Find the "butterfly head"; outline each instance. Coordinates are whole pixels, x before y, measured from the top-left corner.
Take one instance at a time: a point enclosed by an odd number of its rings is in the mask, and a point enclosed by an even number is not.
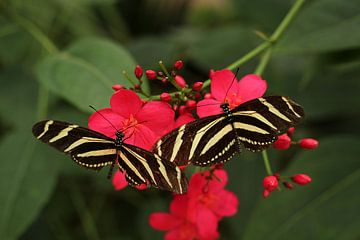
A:
[[[226,103],[223,103],[219,106],[221,107],[225,114],[229,115],[230,113],[229,103],[225,102]]]
[[[114,134],[116,135],[115,144],[117,147],[121,147],[123,140],[124,136],[125,136],[123,132],[120,132],[118,131]]]

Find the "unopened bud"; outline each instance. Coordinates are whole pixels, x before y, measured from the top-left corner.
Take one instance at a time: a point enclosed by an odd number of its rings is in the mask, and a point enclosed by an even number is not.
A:
[[[270,191],[269,191],[265,189],[263,192],[263,196],[264,198],[268,198],[270,195]]]
[[[212,97],[211,93],[207,93],[204,95],[204,99],[212,99]]]
[[[292,184],[289,182],[283,182],[283,184],[286,188],[291,189],[295,188],[294,187],[293,184]]]
[[[165,92],[161,94],[160,97],[161,101],[168,102],[172,101],[171,100],[171,95],[169,93]]]
[[[157,75],[155,71],[151,70],[146,70],[145,75],[146,73],[146,75],[149,80],[153,80],[156,79]]]
[[[263,185],[264,189],[269,191],[270,192],[274,191],[278,186],[278,181],[276,177],[274,176],[269,176],[265,177],[263,181]]]
[[[296,128],[292,127],[288,129],[287,134],[288,136],[292,136],[293,132],[294,134],[295,129]]]
[[[135,84],[134,87],[134,89],[138,90],[142,88],[141,87],[139,84]]]
[[[119,89],[124,89],[126,88],[122,85],[120,84],[116,84],[112,86],[112,89],[116,91],[121,90]]]
[[[182,115],[188,112],[186,106],[183,105],[179,107],[179,114]]]
[[[186,82],[183,77],[179,76],[181,75],[176,75],[174,78],[177,85],[181,87],[181,88],[185,88],[187,84],[186,83]]]
[[[203,86],[203,82],[195,82],[192,87],[193,90],[196,91],[200,91],[201,90]]]
[[[287,134],[283,134],[277,137],[279,138],[274,142],[273,147],[280,150],[285,150],[289,148],[291,144],[291,140]]]
[[[137,65],[135,68],[134,72],[135,76],[139,79],[141,78],[143,74],[143,70],[140,65]]]
[[[183,64],[184,66],[183,61],[179,60],[175,62],[174,67],[176,70],[180,70],[183,66]]]
[[[306,149],[316,149],[318,147],[319,143],[317,140],[310,138],[305,138],[300,140],[300,147]]]
[[[191,108],[195,108],[197,103],[196,102],[195,100],[189,100],[187,101],[186,102],[186,106],[191,109]]]
[[[306,185],[312,181],[312,180],[309,175],[303,174],[297,174],[291,177],[292,181],[300,185]]]

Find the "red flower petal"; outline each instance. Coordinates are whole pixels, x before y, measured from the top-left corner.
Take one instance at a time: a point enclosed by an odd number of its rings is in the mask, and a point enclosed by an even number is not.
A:
[[[211,74],[211,93],[213,97],[217,100],[221,102],[224,102],[226,95],[226,93],[233,93],[231,92],[237,93],[238,89],[238,82],[233,72],[228,69],[226,69],[222,70],[216,71]]]
[[[127,183],[125,176],[125,173],[121,172],[122,171],[117,170],[113,177],[112,182],[115,189],[116,190],[120,190],[124,188],[128,185],[128,181]]]
[[[194,121],[195,119],[191,113],[186,113],[181,115],[176,119],[174,128],[176,128],[182,126],[184,124]]]
[[[183,220],[175,217],[172,215],[168,213],[164,213],[160,212],[158,213],[154,213],[150,214],[149,218],[149,222],[150,226],[156,230],[165,231],[171,230],[181,224]]]
[[[170,205],[170,213],[179,217],[184,217],[185,219],[188,206],[188,196],[185,194],[181,195],[175,195]]]
[[[206,180],[203,175],[200,174],[202,173],[196,173],[191,177],[188,188],[188,192],[187,194],[189,198],[196,198],[201,194],[203,194],[203,187],[205,186],[206,182]]]
[[[142,124],[137,124],[136,127],[128,129],[129,130],[125,131],[125,135],[124,142],[147,150],[150,150],[151,148],[158,138],[148,127]]]
[[[219,235],[217,231],[218,223],[218,219],[216,215],[209,209],[201,205],[200,204],[196,210],[197,212],[196,220],[195,224],[196,224],[199,234],[200,238],[203,239],[216,239]]]
[[[223,112],[223,111],[220,107],[221,102],[217,101],[219,100],[211,99],[206,99],[199,101],[197,105],[197,113],[200,118],[213,115],[222,114]]]
[[[267,82],[258,76],[254,74],[248,74],[241,79],[238,84],[238,88],[237,95],[241,97],[242,102],[245,102],[263,96],[267,88]]]
[[[228,176],[226,171],[222,169],[220,169],[214,171],[215,176],[213,176],[213,177],[209,184],[209,191],[214,192],[222,191],[223,189],[226,185],[228,180]]]
[[[179,226],[179,227],[172,230],[167,233],[164,238],[166,240],[191,240],[198,239],[200,240],[195,224],[189,223],[190,222],[186,222]],[[205,239],[200,239],[203,240]]]
[[[93,130],[101,133],[105,135],[114,139],[115,139],[115,134],[116,130],[114,128],[109,122],[104,119],[104,117],[110,121],[120,132],[123,125],[122,120],[123,122],[124,118],[114,112],[109,108],[104,108],[106,109],[102,109],[97,112],[93,113],[90,117],[88,121],[88,127]],[[103,116],[99,115],[102,114]]]
[[[226,190],[222,190],[224,191],[219,192],[220,198],[218,202],[217,200],[217,204],[218,205],[214,206],[213,210],[217,215],[222,217],[225,216],[231,216],[236,214],[238,209],[238,206],[239,202],[237,196],[232,192]]]
[[[110,101],[110,105],[112,110],[118,114],[125,118],[129,118],[131,114],[135,115],[141,108],[143,103],[138,95],[132,91],[123,89],[121,89],[113,94]]]
[[[175,114],[170,105],[166,103],[159,101],[153,101],[145,104],[139,112],[135,116],[140,124],[146,126],[150,129],[157,135],[160,137],[168,132],[172,129],[174,122],[174,118]]]

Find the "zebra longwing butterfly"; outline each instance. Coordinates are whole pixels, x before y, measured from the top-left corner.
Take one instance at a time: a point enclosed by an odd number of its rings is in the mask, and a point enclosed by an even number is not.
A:
[[[179,166],[191,163],[195,165],[203,166],[225,162],[231,159],[237,152],[241,152],[242,146],[246,149],[255,152],[264,150],[276,141],[278,135],[284,132],[290,127],[295,126],[304,116],[304,112],[302,107],[288,98],[281,96],[269,96],[248,101],[230,111],[228,102],[220,105],[224,113],[199,119],[183,125],[164,136],[154,145],[153,152],[174,163]]]
[[[135,186],[142,184],[151,185],[158,188],[181,194],[187,192],[187,180],[179,168],[174,164],[161,158],[157,155],[143,149],[123,142],[124,133],[117,131],[115,140],[95,131],[65,122],[53,120],[46,120],[36,123],[33,127],[32,132],[36,138],[65,153],[70,155],[73,160],[78,164],[88,169],[99,170],[108,164],[112,166],[117,163],[121,171],[125,171],[126,178],[130,185]]]

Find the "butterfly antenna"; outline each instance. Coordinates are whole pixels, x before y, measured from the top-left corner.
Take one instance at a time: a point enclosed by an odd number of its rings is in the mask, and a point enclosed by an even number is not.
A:
[[[238,67],[235,74],[233,79],[230,85],[227,90],[224,101],[222,102],[225,102],[227,96],[229,91],[235,80],[237,76],[239,71],[239,67]]]
[[[106,117],[96,109],[92,106],[90,105],[88,106],[91,108],[97,113],[105,119],[116,131],[116,132],[120,132],[119,131]]]

